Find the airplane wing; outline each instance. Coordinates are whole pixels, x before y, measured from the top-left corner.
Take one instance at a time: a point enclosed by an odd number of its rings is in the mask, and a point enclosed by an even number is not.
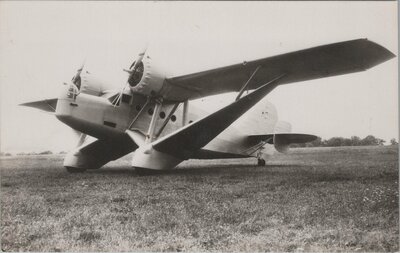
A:
[[[259,87],[275,77],[285,74],[285,78],[281,80],[280,84],[284,84],[309,80],[356,72],[363,71],[388,60],[396,56],[385,48],[373,42],[366,39],[353,40],[320,46],[293,52],[247,62],[191,74],[182,76],[169,78],[166,80],[169,85],[165,95],[169,100],[181,101],[228,92],[239,91],[257,68],[259,68],[248,87],[250,89],[255,89]]]
[[[229,126],[236,120],[275,88],[278,86],[278,82],[285,76],[279,76],[247,95],[214,113],[209,115],[204,118],[190,124],[152,143],[151,144],[154,149],[161,152],[166,153],[179,158],[187,159],[193,156],[199,149],[203,147]]]
[[[125,136],[116,140],[96,140],[92,142],[87,143],[80,147],[78,147],[76,151],[93,158],[92,160],[97,162],[95,166],[93,164],[94,168],[102,166],[107,163],[128,154],[133,151],[138,147],[128,136]]]
[[[20,104],[22,106],[32,107],[46,112],[54,113],[56,109],[57,103],[58,98],[53,98],[55,99],[48,99],[37,101]]]

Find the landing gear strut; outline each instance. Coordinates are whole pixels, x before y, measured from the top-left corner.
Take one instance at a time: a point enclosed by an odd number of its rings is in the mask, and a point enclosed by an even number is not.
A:
[[[259,166],[265,166],[266,163],[264,159],[260,159],[259,157],[257,164]]]

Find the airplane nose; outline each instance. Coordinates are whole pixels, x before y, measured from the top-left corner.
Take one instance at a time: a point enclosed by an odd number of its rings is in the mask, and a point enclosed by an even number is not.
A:
[[[72,110],[71,104],[75,104],[74,102],[76,98],[79,93],[78,88],[72,83],[71,83],[64,85],[64,86],[59,95],[55,114],[57,118],[58,118],[62,121],[63,118],[71,116]]]

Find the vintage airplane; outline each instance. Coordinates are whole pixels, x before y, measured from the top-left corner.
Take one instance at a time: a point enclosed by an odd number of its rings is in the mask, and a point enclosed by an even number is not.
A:
[[[164,66],[144,49],[126,72],[128,76],[127,83],[121,90],[98,80],[81,67],[58,98],[21,104],[53,113],[61,121],[81,133],[77,147],[66,155],[64,165],[69,172],[81,172],[87,169],[97,169],[111,161],[133,152],[132,166],[142,170],[163,170],[173,168],[183,161],[189,159],[213,159],[254,157],[258,159],[258,165],[264,165],[273,148],[280,152],[285,152],[291,143],[305,143],[316,139],[314,135],[291,133],[291,127],[289,123],[279,121],[275,107],[266,101],[257,103],[278,86],[290,83],[363,71],[395,57],[395,55],[382,46],[366,39],[353,40],[320,46],[252,61],[246,61],[233,65],[180,76],[169,76]],[[189,108],[189,101],[208,96],[234,91],[238,92],[236,99],[223,108],[212,113],[205,111],[203,107],[192,103]],[[246,95],[242,94],[249,89],[254,91]],[[88,135],[96,138],[87,138]]]

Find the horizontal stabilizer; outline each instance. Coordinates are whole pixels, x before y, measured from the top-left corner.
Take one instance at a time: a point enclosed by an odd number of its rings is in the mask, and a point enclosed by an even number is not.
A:
[[[293,133],[277,133],[275,134],[256,135],[252,135],[248,136],[249,139],[253,141],[267,141],[268,144],[274,144],[274,136],[278,136],[285,139],[289,144],[296,143],[305,143],[314,141],[318,137],[314,135],[305,134]]]
[[[31,107],[47,112],[54,113],[56,109],[58,99],[54,98],[55,99],[48,99],[37,101],[20,104],[20,106],[24,106]]]
[[[274,133],[276,134],[254,135],[248,137],[248,138],[255,143],[259,142],[264,141],[269,144],[273,144],[276,150],[283,153],[286,153],[289,149],[290,144],[299,143],[305,143],[313,141],[318,137],[314,135],[305,134],[291,133]]]

